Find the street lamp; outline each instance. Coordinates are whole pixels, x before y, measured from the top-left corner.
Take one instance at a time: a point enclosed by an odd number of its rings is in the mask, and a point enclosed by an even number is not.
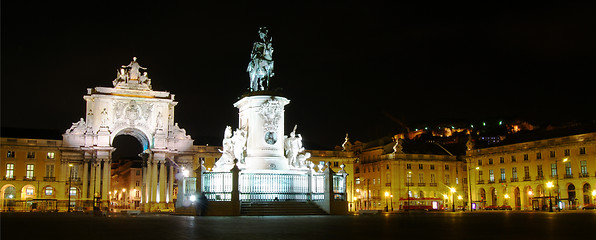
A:
[[[550,181],[546,183],[546,187],[549,189],[549,212],[553,212],[552,205],[552,192],[551,188],[553,187],[553,183],[554,182]]]
[[[411,176],[412,172],[410,171],[408,171],[407,186],[407,206],[405,210],[408,211],[410,207],[410,192],[409,187],[411,183]]]
[[[455,212],[455,202],[454,195],[456,191],[457,190],[453,187],[454,188],[450,188],[450,190],[452,194],[452,212]]]
[[[393,195],[391,194],[390,196],[391,200],[390,204],[391,202],[391,211],[393,211]],[[596,191],[592,193],[594,194],[592,195],[596,195]]]
[[[68,164],[69,168],[69,185],[67,193],[68,193],[68,212],[71,212],[71,186],[72,174],[72,170],[73,164]]]
[[[385,192],[385,197],[386,201],[385,212],[388,212],[389,205],[388,204],[388,198],[390,194],[388,193],[390,192]]]

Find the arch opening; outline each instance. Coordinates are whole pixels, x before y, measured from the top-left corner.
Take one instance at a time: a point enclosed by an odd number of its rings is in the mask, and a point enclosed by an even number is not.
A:
[[[118,136],[129,136],[133,137],[140,143],[142,147],[142,151],[146,150],[150,148],[150,142],[148,137],[141,130],[134,128],[127,128],[120,130],[114,137],[112,141],[112,147],[114,144],[114,142]]]

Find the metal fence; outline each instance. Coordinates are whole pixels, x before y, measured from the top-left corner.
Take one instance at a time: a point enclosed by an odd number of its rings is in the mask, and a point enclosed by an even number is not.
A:
[[[204,172],[203,175],[203,190],[208,200],[213,201],[231,201],[232,183],[232,172]]]
[[[240,172],[238,189],[241,201],[318,201],[324,199],[325,189],[325,173],[318,172],[298,174],[254,173],[244,173]],[[203,175],[203,192],[210,201],[230,201],[231,197],[233,176],[231,172],[205,172]],[[334,199],[344,199],[345,193],[345,176],[336,173],[333,177],[333,186]]]

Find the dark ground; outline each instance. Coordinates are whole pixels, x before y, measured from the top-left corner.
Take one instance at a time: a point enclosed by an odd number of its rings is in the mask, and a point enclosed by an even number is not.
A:
[[[596,211],[585,212],[580,211],[557,213],[535,212],[495,212],[473,213],[432,213],[350,216],[235,217],[205,217],[154,215],[95,217],[77,213],[70,214],[64,213],[45,214],[35,213],[2,213],[1,218],[1,227],[2,239],[163,239],[330,239],[498,239],[502,240],[517,239],[593,239],[596,235]]]

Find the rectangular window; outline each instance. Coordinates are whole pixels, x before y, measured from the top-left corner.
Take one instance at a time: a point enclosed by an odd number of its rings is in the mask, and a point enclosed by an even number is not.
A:
[[[505,181],[506,179],[506,175],[505,168],[501,168],[500,170],[501,174],[501,181]]]
[[[511,162],[516,162],[516,157],[512,155],[511,158]]]
[[[36,158],[35,157],[35,152],[32,151],[27,153],[27,158],[32,159]]]
[[[491,158],[489,158],[488,163],[490,165],[494,164],[493,163],[493,159]]]
[[[435,178],[435,174],[431,174],[430,179],[430,183],[436,183],[435,180],[436,182]]]
[[[542,157],[541,152],[537,152],[536,155],[536,159],[542,159]]]
[[[141,170],[136,170],[136,176],[140,176],[141,174]]]
[[[33,179],[34,177],[34,169],[35,165],[33,164],[27,164],[26,167],[26,178],[29,179]]]
[[[47,155],[47,159],[55,159],[55,153],[53,152],[48,152]]]
[[[557,165],[556,163],[552,163],[551,166],[551,176],[553,177],[557,176]]]
[[[421,171],[423,168],[423,164],[419,164],[419,166],[418,166]]]
[[[582,176],[588,176],[587,163],[587,161],[586,160],[582,160],[581,162],[580,160],[580,169]]]
[[[445,181],[444,181],[446,185],[450,185],[450,178],[449,174],[445,174]]]
[[[71,187],[69,193],[71,196],[76,196],[77,194],[77,189],[75,187]]]
[[[430,170],[435,170],[435,165],[433,164],[430,165]]]
[[[476,162],[478,162],[478,166],[482,166],[482,160],[480,159]]]
[[[445,165],[445,170],[449,170],[449,165]]]
[[[406,182],[408,185],[412,183],[412,175],[413,174],[409,173],[408,172]]]
[[[513,179],[517,179],[518,178],[517,173],[517,169],[518,168],[514,167],[512,169],[512,177]]]
[[[7,154],[7,158],[15,158],[15,152],[13,151],[8,151]]]
[[[424,183],[424,174],[423,173],[419,173],[419,183]]]
[[[478,179],[479,181],[483,181],[483,172],[484,171],[480,170],[478,172]]]
[[[565,165],[565,173],[566,177],[572,177],[572,173],[571,162],[566,162]]]
[[[494,175],[494,171],[495,170],[491,169],[489,171],[489,182],[494,182],[495,180]]]
[[[570,149],[564,149],[564,156],[570,156]]]
[[[529,155],[528,154],[524,154],[523,157],[524,161],[528,161],[529,159]]]
[[[579,150],[579,154],[582,155],[586,154],[586,150],[585,147],[580,147]]]
[[[53,164],[51,165],[46,165],[46,172],[45,177],[54,177],[54,166]]]
[[[499,159],[499,163],[503,164],[504,162],[504,157],[500,157]]]
[[[524,166],[524,178],[525,180],[528,179],[528,181],[530,177],[529,166]]]
[[[135,187],[136,185],[137,187],[140,186],[140,181],[136,181],[135,183]]]
[[[555,151],[550,151],[549,157],[551,158],[555,158],[556,154],[555,156]]]
[[[406,164],[406,168],[409,169],[411,169],[411,164],[407,163],[409,164]]]
[[[542,177],[544,176],[543,173],[543,169],[542,165],[537,165],[537,175],[538,177]]]
[[[71,175],[72,173],[71,177],[74,179],[78,179],[79,177],[79,172],[78,174],[79,169],[76,165],[70,168],[71,170]]]
[[[27,187],[26,190],[26,195],[31,196],[35,195],[34,194],[34,188],[32,187]]]
[[[361,183],[360,178],[356,178],[355,180],[355,184],[360,184]]]
[[[10,179],[14,178],[14,165],[13,163],[9,163],[7,164],[6,165],[6,178]]]
[[[339,167],[339,162],[335,161],[333,163],[333,167]]]

